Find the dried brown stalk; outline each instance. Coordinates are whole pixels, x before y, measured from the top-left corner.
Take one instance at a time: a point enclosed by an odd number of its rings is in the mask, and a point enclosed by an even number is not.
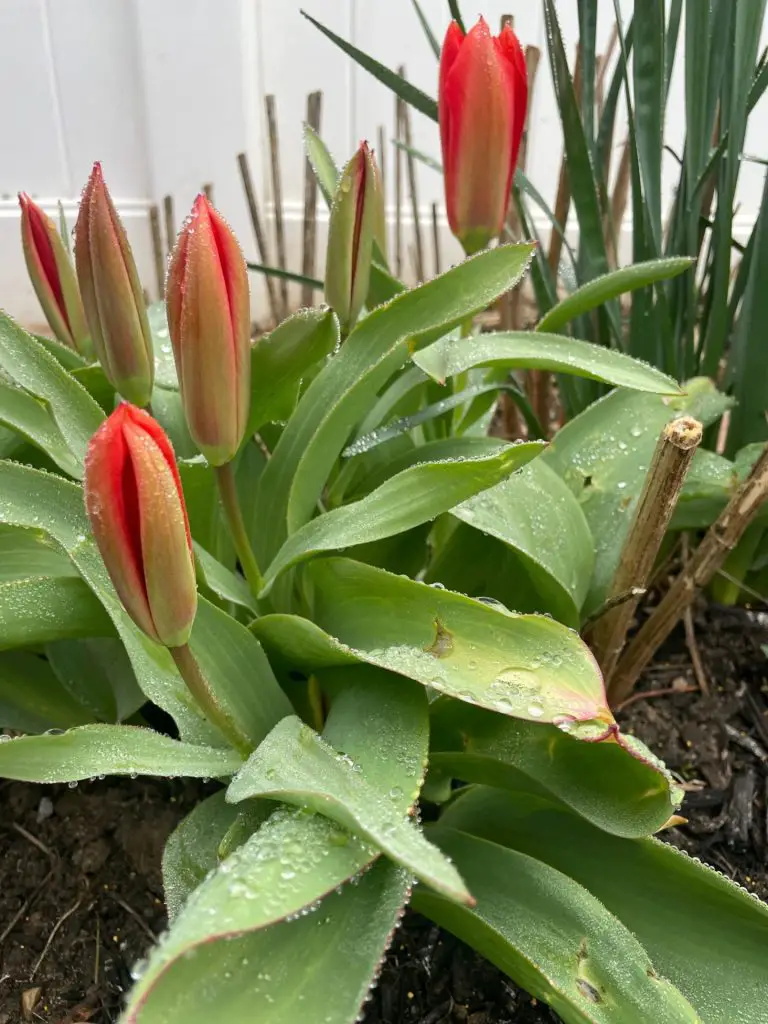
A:
[[[287,270],[285,238],[283,216],[282,186],[275,96],[269,93],[265,98],[270,150],[274,216],[278,266],[283,271]],[[281,318],[286,316],[288,312],[288,281],[283,277],[279,282],[281,302]]]
[[[214,199],[213,183],[207,182],[202,185],[202,191],[205,196],[209,202],[213,205]]]
[[[315,276],[317,205],[317,180],[311,163],[307,155],[305,162],[304,212],[303,231],[302,274],[311,278]],[[318,134],[320,130],[322,92],[318,91],[309,94],[307,98],[307,124]],[[312,306],[314,295],[312,285],[302,284],[301,303],[304,307]]]
[[[246,153],[240,153],[237,157],[240,172],[261,264],[269,265],[269,252],[260,214]],[[280,307],[274,279],[266,274],[265,280],[271,311],[276,324],[280,319]]]
[[[403,251],[402,230],[402,169],[403,155],[399,146],[394,148],[395,174],[395,274],[397,278],[402,278],[402,255]],[[402,113],[404,104],[400,97],[395,96],[395,137],[398,142],[402,142]],[[405,66],[400,66],[397,71],[402,77],[405,73]]]
[[[637,507],[636,513],[623,547],[608,599],[635,590],[639,592],[623,602],[616,604],[597,620],[591,632],[590,642],[611,694],[611,677],[617,663],[639,600],[648,582],[652,569],[675,507],[694,453],[702,438],[702,424],[690,417],[682,417],[667,424],[661,432]]]
[[[385,150],[386,144],[386,131],[385,126],[381,125],[377,128],[378,162],[379,174],[383,192],[386,196],[386,154]]]
[[[408,149],[406,153],[406,163],[408,174],[409,188],[414,229],[414,259],[416,275],[419,282],[423,282],[425,278],[424,257],[417,191],[417,178],[414,155],[411,151],[412,143],[410,119],[410,111],[407,104],[403,103],[401,107],[401,118],[404,142]],[[400,74],[405,78],[404,69],[400,68]]]
[[[164,294],[165,272],[165,260],[160,225],[160,218],[159,209],[156,204],[152,204],[150,208],[150,222],[154,263],[155,269],[158,298],[162,299]]]
[[[168,194],[163,198],[163,205],[164,223],[166,242],[166,250],[169,255],[172,251],[176,240],[176,234],[174,210],[174,201],[172,195]]]
[[[746,480],[740,485],[724,510],[709,530],[687,564],[682,569],[663,598],[628,646],[617,666],[610,695],[614,702],[621,702],[630,694],[642,671],[692,602],[698,589],[705,586],[722,565],[756,515],[762,503],[768,495],[768,443]]]

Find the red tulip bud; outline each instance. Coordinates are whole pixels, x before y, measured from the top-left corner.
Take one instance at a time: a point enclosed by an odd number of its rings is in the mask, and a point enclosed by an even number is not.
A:
[[[88,323],[96,352],[105,374],[114,388],[127,400],[144,408],[150,401],[154,375],[154,363],[151,338],[141,285],[126,234],[104,182],[100,164],[96,162],[82,196],[75,234],[75,264]]]
[[[94,434],[86,457],[84,485],[86,508],[99,550],[116,590],[131,618],[151,638],[167,647],[181,646],[187,642],[196,613],[197,597],[191,539],[183,493],[172,447],[162,428],[148,413],[122,402]]]
[[[466,36],[456,22],[452,22],[445,37],[440,62],[438,102],[447,210],[450,227],[468,254],[478,251],[501,233],[506,215],[513,176],[525,122],[527,102],[527,75],[524,55],[514,31],[506,24],[498,37],[493,37],[482,17]]]
[[[244,436],[250,408],[250,322],[248,281],[244,257],[230,228],[204,195],[200,193],[179,236],[171,258],[166,286],[166,295],[169,329],[187,422],[192,437],[211,465],[221,466],[233,458]]]
[[[21,211],[21,232],[24,255],[29,275],[49,325],[58,340],[84,354],[89,354],[90,345],[83,308],[73,267],[54,223],[23,191],[19,196]]]
[[[369,283],[372,248],[376,219],[376,187],[377,175],[368,144],[363,140],[355,154],[343,170],[332,202],[326,260],[325,297],[336,313],[345,332],[353,326],[366,299]]]

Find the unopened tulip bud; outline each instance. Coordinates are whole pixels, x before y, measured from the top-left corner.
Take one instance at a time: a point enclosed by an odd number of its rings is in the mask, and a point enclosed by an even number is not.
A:
[[[371,152],[364,140],[355,154],[343,170],[331,206],[325,280],[325,298],[338,316],[344,333],[348,332],[354,324],[365,301],[369,285],[372,248],[375,226],[375,209],[376,173]]]
[[[249,290],[244,256],[231,229],[205,196],[200,193],[179,236],[171,258],[166,286],[166,295],[169,329],[187,423],[192,437],[211,465],[220,466],[230,461],[238,450],[246,429],[250,408],[251,374]]]
[[[24,256],[30,278],[51,330],[59,341],[85,355],[90,355],[90,345],[84,312],[73,267],[54,223],[23,191],[18,197],[21,208],[21,233]]]
[[[100,164],[96,162],[82,196],[75,232],[75,264],[87,320],[96,353],[106,377],[122,397],[140,407],[146,406],[150,401],[154,376],[154,363],[151,337],[140,280],[126,234],[104,182]]]
[[[161,427],[149,414],[127,403],[121,403],[92,437],[86,458],[84,486],[86,508],[99,550],[120,599],[134,622],[152,639],[170,648],[186,644],[196,615],[197,597],[191,539],[180,478],[171,444]]]
[[[527,104],[527,75],[524,55],[514,31],[506,24],[498,37],[493,37],[482,17],[466,36],[455,21],[449,26],[442,49],[440,64],[438,105],[447,211],[450,227],[468,254],[477,252],[500,235],[505,221],[512,181],[524,127]]]

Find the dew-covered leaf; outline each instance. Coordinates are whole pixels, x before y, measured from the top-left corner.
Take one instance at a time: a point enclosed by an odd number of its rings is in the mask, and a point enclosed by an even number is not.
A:
[[[70,476],[80,478],[83,472],[82,465],[74,455],[44,402],[17,386],[5,383],[0,380],[0,424],[12,430],[29,443],[43,451],[62,470]]]
[[[120,722],[130,717],[145,703],[146,698],[137,684],[134,671],[124,646],[117,638],[89,638],[85,639],[63,640],[47,644],[45,652],[50,665],[63,687],[89,710],[95,719],[107,722]]]
[[[94,636],[112,636],[114,627],[100,602],[83,580],[76,576],[19,579],[0,583],[0,650],[38,645],[61,639]]]
[[[0,653],[0,727],[26,733],[37,733],[52,728],[64,729],[92,722],[92,714],[63,687],[45,659],[27,651],[13,650]]]
[[[193,541],[198,583],[206,586],[221,599],[238,605],[254,615],[257,613],[256,602],[245,580],[240,574],[229,569],[207,552],[201,545]]]

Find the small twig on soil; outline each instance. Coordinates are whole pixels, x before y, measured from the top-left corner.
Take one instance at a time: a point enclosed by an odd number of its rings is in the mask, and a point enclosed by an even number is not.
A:
[[[645,588],[680,493],[688,468],[702,436],[702,424],[690,417],[682,417],[667,424],[661,432],[629,532],[626,538],[609,594],[609,600],[637,588]],[[614,698],[610,680],[625,642],[627,632],[637,607],[638,597],[634,596],[608,610],[596,623],[591,636],[591,644],[608,686],[609,697]]]
[[[706,585],[725,560],[755,517],[768,493],[768,443],[749,474],[739,487],[717,520],[710,528],[689,562],[676,577],[665,596],[649,617],[628,647],[617,665],[612,693],[614,700],[620,701],[628,696],[645,667],[692,602],[698,589]]]
[[[97,912],[96,917],[96,927],[93,982],[94,986],[98,986],[99,979],[100,959],[101,927],[100,918]]]
[[[108,890],[106,894],[112,899],[133,918],[153,943],[157,941],[157,936],[138,913],[125,901],[113,892]]]
[[[17,923],[26,912],[51,879],[53,875],[53,870],[50,870],[39,885],[30,896],[22,905],[4,930],[0,935],[0,948],[5,940],[12,931]]]
[[[246,153],[240,153],[237,157],[238,164],[254,233],[260,260],[262,264],[269,265],[270,257],[266,237],[264,231],[249,166],[248,158]],[[269,275],[265,275],[265,283],[273,319],[276,324],[280,322],[280,313],[279,302],[274,279]]]
[[[43,961],[55,936],[65,921],[77,911],[83,901],[83,897],[80,897],[74,905],[61,916],[54,926],[50,933],[38,960],[30,973],[29,980],[32,981],[36,973]]]
[[[700,691],[705,695],[709,695],[710,690],[708,681],[699,650],[695,634],[692,611],[690,605],[684,612],[683,620],[687,647],[690,655],[693,669]]]
[[[729,738],[738,745],[752,754],[759,760],[764,763],[768,762],[768,754],[759,743],[747,734],[744,734],[730,724],[725,724],[725,731]]]
[[[15,822],[12,824],[12,828],[15,830],[44,853],[52,862],[56,859],[55,854],[36,837],[22,826]]]
[[[641,700],[669,696],[686,693],[698,692],[699,688],[697,685],[689,685],[681,687],[676,686],[660,689],[655,689],[640,691],[636,692],[621,703],[615,706],[615,711],[621,711]]]

